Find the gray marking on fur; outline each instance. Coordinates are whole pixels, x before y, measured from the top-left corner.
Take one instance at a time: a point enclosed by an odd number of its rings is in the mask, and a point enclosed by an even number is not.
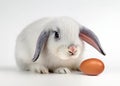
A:
[[[85,27],[83,27],[80,31],[80,33],[82,33],[88,36],[93,39],[98,46],[100,51],[98,51],[104,55],[106,55],[103,50],[100,43],[99,39],[97,37],[94,32],[93,32],[89,29]]]
[[[40,54],[44,44],[47,40],[49,36],[49,33],[51,32],[47,31],[42,31],[39,37],[38,38],[36,46],[35,55],[34,53],[34,58],[31,60],[34,62],[37,60]]]

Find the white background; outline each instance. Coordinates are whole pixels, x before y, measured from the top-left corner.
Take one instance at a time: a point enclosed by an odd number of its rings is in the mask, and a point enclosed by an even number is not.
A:
[[[28,86],[26,85],[33,86],[50,86],[65,85],[70,86],[74,85],[85,86],[100,86],[109,85],[111,86],[119,84],[120,70],[120,56],[119,58],[120,42],[120,1],[118,0],[0,0],[0,85],[3,86]],[[29,24],[34,21],[47,16],[53,16],[51,17],[58,16],[67,16],[71,17],[79,22],[83,25],[89,28],[96,33],[96,34],[100,40],[102,46],[107,55],[105,57],[99,54],[95,49],[90,46],[86,44],[85,55],[86,58],[90,58],[93,57],[101,59],[104,63],[105,65],[105,69],[103,73],[98,76],[88,76],[77,73],[74,73],[70,75],[59,75],[55,74],[45,75],[26,73],[18,71],[15,62],[14,51],[15,45],[15,41],[17,36],[25,26]]]

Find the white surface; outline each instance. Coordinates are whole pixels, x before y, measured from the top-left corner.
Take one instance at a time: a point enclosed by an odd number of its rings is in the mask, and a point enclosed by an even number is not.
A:
[[[120,59],[119,55],[120,45],[120,38],[119,40],[120,32],[120,1],[118,0],[58,0],[7,0],[0,0],[0,53],[0,86],[24,86],[28,85],[33,86],[52,86],[63,85],[71,86],[75,85],[84,86],[103,86],[107,85],[112,86],[116,85],[119,86],[120,68]],[[17,36],[24,27],[30,23],[40,18],[44,17],[47,16],[69,16],[73,18],[79,22],[87,27],[88,27],[96,33],[100,40],[103,48],[107,55],[105,57],[101,55],[93,48],[86,44],[85,54],[84,57],[86,58],[95,57],[101,59],[105,64],[105,71],[101,74],[98,76],[88,76],[74,73],[69,75],[60,75],[56,74],[44,75],[35,74],[24,72],[22,72],[18,71],[15,63],[14,54],[15,40]]]
[[[35,74],[33,73],[20,71],[13,67],[7,67],[9,68],[3,67],[5,68],[0,69],[0,86],[118,86],[120,85],[119,80],[120,82],[119,76],[120,78],[120,73],[119,73],[120,71],[115,71],[110,72],[110,71],[108,72],[104,71],[104,72],[97,76],[90,76],[84,75],[78,72],[74,72],[71,74]]]

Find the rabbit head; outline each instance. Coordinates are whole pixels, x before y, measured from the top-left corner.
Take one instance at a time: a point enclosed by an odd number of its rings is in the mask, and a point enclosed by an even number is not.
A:
[[[99,41],[96,35],[90,30],[83,26],[79,24],[75,21],[71,19],[67,18],[69,19],[61,18],[63,19],[56,19],[49,23],[46,27],[46,28],[48,28],[43,30],[38,38],[38,40],[36,44],[36,48],[33,60],[33,62],[37,60],[42,50],[44,50],[44,47],[46,47],[48,53],[54,57],[57,58],[65,60],[73,58],[72,59],[79,58],[82,53],[84,48],[84,44],[83,41],[84,41],[90,44],[91,45],[101,53],[104,55],[105,55],[105,54],[102,49]]]

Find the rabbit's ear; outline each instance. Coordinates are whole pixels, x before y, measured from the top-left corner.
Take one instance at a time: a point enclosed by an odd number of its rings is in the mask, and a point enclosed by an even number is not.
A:
[[[85,27],[84,26],[81,30],[80,28],[80,34],[79,35],[81,39],[88,43],[96,49],[102,54],[105,55],[104,51],[103,51],[98,38],[97,37],[94,33],[95,32],[93,32]]]
[[[50,32],[51,31],[42,31],[39,37],[38,38],[35,51],[34,58],[31,60],[34,62],[37,60],[40,54],[42,49],[46,42],[49,36]]]

